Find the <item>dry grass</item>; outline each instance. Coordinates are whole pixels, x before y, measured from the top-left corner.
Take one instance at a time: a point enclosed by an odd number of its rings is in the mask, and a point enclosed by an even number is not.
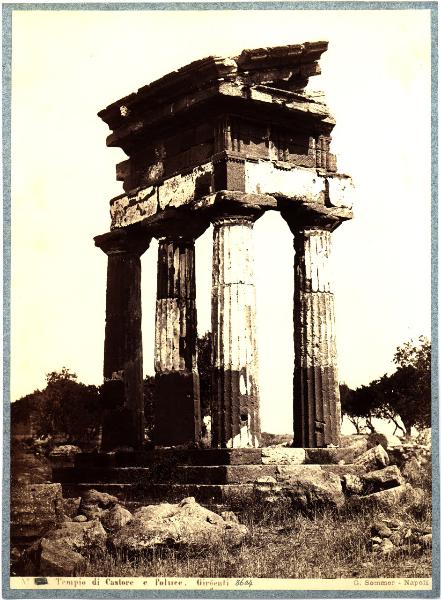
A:
[[[92,557],[83,574],[87,576],[152,577],[269,578],[284,578],[413,577],[431,577],[431,551],[412,552],[400,550],[393,555],[373,555],[369,548],[370,528],[375,519],[392,516],[373,508],[362,510],[346,509],[342,511],[322,511],[307,515],[295,513],[286,505],[279,507],[268,507],[263,513],[261,508],[252,507],[239,518],[249,527],[249,536],[238,548],[232,549],[226,545],[205,549],[199,553],[184,551],[176,552],[170,549],[157,549],[147,556],[130,559],[110,553]],[[420,528],[430,527],[430,496],[423,507],[419,504],[418,510],[412,510],[411,502],[393,515],[411,527]]]

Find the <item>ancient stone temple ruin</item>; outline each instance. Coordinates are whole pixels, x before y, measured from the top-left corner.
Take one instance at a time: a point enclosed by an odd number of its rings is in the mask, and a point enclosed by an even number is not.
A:
[[[322,447],[338,444],[340,415],[335,343],[334,302],[328,266],[332,231],[351,216],[349,199],[351,179],[337,172],[335,156],[330,152],[331,133],[335,123],[320,94],[305,92],[309,77],[321,73],[317,62],[327,47],[327,42],[248,50],[233,58],[207,57],[173,72],[105,108],[99,114],[112,131],[107,140],[109,146],[122,148],[129,158],[116,166],[117,176],[126,192],[111,201],[111,232],[95,237],[95,243],[108,255],[107,302],[104,373],[108,411],[103,433],[103,447],[143,446],[143,416],[140,261],[153,236],[159,240],[157,281],[155,370],[157,379],[157,402],[155,408],[154,441],[159,447],[199,443],[201,432],[199,385],[196,358],[197,330],[195,264],[195,240],[213,224],[212,315],[213,351],[212,443],[214,447],[243,448],[259,446],[260,431],[258,369],[255,328],[255,285],[253,267],[253,225],[266,210],[278,210],[292,231],[294,246],[294,445],[302,447]]]
[[[327,47],[327,41],[244,51],[238,57],[207,57],[169,74],[108,106],[98,114],[111,129],[106,145],[123,149],[128,158],[115,167],[125,193],[111,200],[111,231],[97,236],[94,243],[108,255],[104,368],[104,399],[106,407],[102,441],[102,452],[128,447],[140,451],[144,443],[144,417],[141,318],[141,255],[148,250],[152,238],[158,239],[155,364],[157,390],[154,411],[154,448],[200,448],[201,418],[197,350],[195,240],[213,224],[212,313],[213,392],[211,400],[212,450],[188,451],[184,463],[208,464],[253,463],[260,441],[258,362],[255,326],[255,284],[253,262],[253,225],[267,210],[278,211],[293,233],[294,287],[294,447],[314,449],[338,446],[340,417],[334,318],[334,302],[329,267],[332,231],[351,216],[352,179],[337,172],[336,159],[329,149],[334,122],[321,93],[305,91],[310,77],[320,73],[318,60]]]

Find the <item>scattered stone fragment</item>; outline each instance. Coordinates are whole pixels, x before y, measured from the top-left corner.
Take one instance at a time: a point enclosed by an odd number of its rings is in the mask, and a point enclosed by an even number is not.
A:
[[[80,506],[81,500],[81,496],[76,498],[63,498],[62,507],[63,513],[68,517],[72,519],[77,516]]]
[[[361,454],[367,450],[368,450],[367,435],[363,434],[354,434],[350,435],[341,435],[340,440],[340,447],[350,447],[354,449],[356,448],[359,450],[359,454]]]
[[[373,524],[371,528],[371,534],[379,536],[383,538],[389,537],[392,535],[392,531],[383,523],[379,521]]]
[[[292,502],[293,506],[303,509],[308,509],[318,507],[334,507],[339,508],[344,505],[345,499],[341,483],[340,477],[332,472],[324,471],[319,467],[306,467],[293,472],[282,466],[278,477],[279,483],[282,485],[284,493],[289,496]]]
[[[376,505],[385,508],[389,508],[398,504],[401,503],[405,496],[407,491],[407,484],[373,493],[364,496],[360,496],[359,500],[362,504],[369,505]]]
[[[87,521],[87,517],[85,515],[79,514],[81,515],[76,515],[73,519],[74,522],[85,522]]]
[[[403,444],[402,440],[397,436],[389,433],[385,433],[384,436],[386,438],[387,444],[386,450],[389,450],[390,448],[399,447]]]
[[[413,457],[404,463],[402,471],[403,475],[406,479],[412,483],[417,481],[421,478],[422,469],[421,465],[415,457]]]
[[[378,445],[368,450],[355,459],[354,464],[358,465],[362,465],[367,471],[385,467],[389,464],[389,458],[387,453],[381,445]]]
[[[61,543],[67,548],[80,554],[93,549],[104,548],[107,540],[107,535],[103,527],[100,522],[95,520],[84,522],[65,522],[58,528],[50,531],[45,537],[51,540],[55,540]]]
[[[63,541],[42,539],[40,543],[40,555],[38,571],[38,575],[43,576],[75,576],[78,572],[80,568],[84,566],[85,562],[85,558],[80,554],[70,549]]]
[[[363,482],[359,476],[351,474],[345,474],[343,477],[343,485],[346,493],[351,494],[363,494],[364,486]]]
[[[398,486],[403,484],[404,480],[397,466],[395,465],[391,465],[379,470],[372,471],[363,476],[363,481],[365,485],[365,493],[370,493]]]
[[[389,538],[391,541],[395,546],[399,546],[402,544],[403,540],[403,536],[402,532],[398,531],[393,531],[390,537]]]
[[[370,541],[373,545],[377,545],[381,544],[382,540],[382,538],[378,536],[374,536],[372,537],[371,537]]]
[[[432,534],[426,534],[422,536],[421,536],[419,540],[424,549],[425,548],[431,548],[432,546]]]
[[[80,448],[78,446],[67,444],[63,445],[57,446],[50,452],[50,456],[58,456],[62,455],[67,456],[74,455],[82,452]]]
[[[392,530],[396,530],[402,527],[403,525],[404,524],[400,521],[395,519],[383,519],[384,524]]]
[[[379,549],[383,554],[387,554],[394,550],[395,547],[393,543],[388,538],[384,538],[381,543]]]
[[[80,512],[86,516],[90,520],[99,520],[101,517],[104,509],[110,508],[119,502],[116,497],[106,493],[100,492],[94,489],[90,489],[85,492],[82,497],[80,507]]]
[[[111,508],[104,511],[101,516],[101,523],[106,531],[110,532],[114,532],[118,531],[122,527],[123,527],[132,520],[133,516],[130,512],[119,504],[116,504]]]
[[[177,548],[199,549],[217,545],[223,540],[230,546],[236,546],[243,540],[248,531],[245,525],[225,520],[219,515],[199,505],[194,498],[187,498],[178,504],[165,503],[141,507],[133,515],[133,519],[112,536],[111,543],[115,549],[130,552],[142,552],[157,546],[171,546]]]
[[[109,508],[118,503],[118,499],[114,496],[103,492],[100,492],[94,489],[90,489],[85,492],[82,497],[82,502],[89,504],[97,504],[103,508]]]

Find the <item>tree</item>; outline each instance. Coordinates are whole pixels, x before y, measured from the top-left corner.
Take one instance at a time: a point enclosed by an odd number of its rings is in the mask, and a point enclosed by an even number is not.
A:
[[[32,419],[34,434],[38,436],[58,435],[66,437],[68,441],[82,443],[94,439],[98,432],[101,422],[101,409],[99,395],[99,389],[93,385],[87,385],[77,382],[77,376],[64,366],[59,372],[54,371],[46,375],[46,388],[41,391],[37,390],[14,403],[12,413],[12,418],[18,419],[23,412],[29,412]]]
[[[396,349],[393,360],[397,367],[396,371],[390,375],[385,374],[380,379],[372,381],[369,385],[363,385],[355,390],[351,390],[344,383],[341,387],[341,400],[342,410],[349,418],[356,428],[357,432],[361,431],[360,419],[365,419],[366,425],[371,431],[375,431],[372,421],[373,417],[386,419],[395,425],[395,430],[400,429],[406,435],[410,435],[412,427],[429,427],[431,422],[431,344],[427,338],[421,335],[417,342],[411,340]]]
[[[375,428],[371,420],[377,416],[380,402],[378,395],[378,381],[374,380],[367,386],[363,385],[355,390],[350,389],[346,384],[340,384],[340,394],[342,413],[347,415],[350,421],[355,427],[357,434],[362,433],[362,429],[366,427],[373,433]]]
[[[382,400],[383,415],[391,420],[397,425],[397,416],[401,419],[404,427],[400,427],[406,435],[410,435],[412,426],[424,428],[430,426],[431,422],[431,343],[426,337],[420,336],[417,342],[411,340],[398,347],[394,355],[394,361],[398,368],[391,376],[382,376],[379,387]]]

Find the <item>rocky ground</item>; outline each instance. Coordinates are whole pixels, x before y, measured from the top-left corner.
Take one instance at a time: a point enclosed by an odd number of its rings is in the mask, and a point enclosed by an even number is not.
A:
[[[183,498],[181,502],[133,507],[120,502],[116,497],[90,489],[80,498],[63,498],[60,484],[50,483],[51,462],[20,444],[13,449],[13,467],[11,529],[15,544],[11,553],[11,572],[18,575],[161,576],[237,577],[364,577],[395,576],[429,577],[431,573],[431,495],[430,440],[418,438],[405,442],[383,439],[371,448],[367,436],[352,436],[342,442],[348,449],[348,460],[358,468],[345,469],[345,460],[335,467],[340,474],[314,469],[296,469],[295,477],[286,465],[286,478],[283,469],[290,454],[281,446],[275,452],[280,466],[278,480],[268,477],[255,480],[255,499],[236,514],[220,506],[202,507],[192,498]]]

